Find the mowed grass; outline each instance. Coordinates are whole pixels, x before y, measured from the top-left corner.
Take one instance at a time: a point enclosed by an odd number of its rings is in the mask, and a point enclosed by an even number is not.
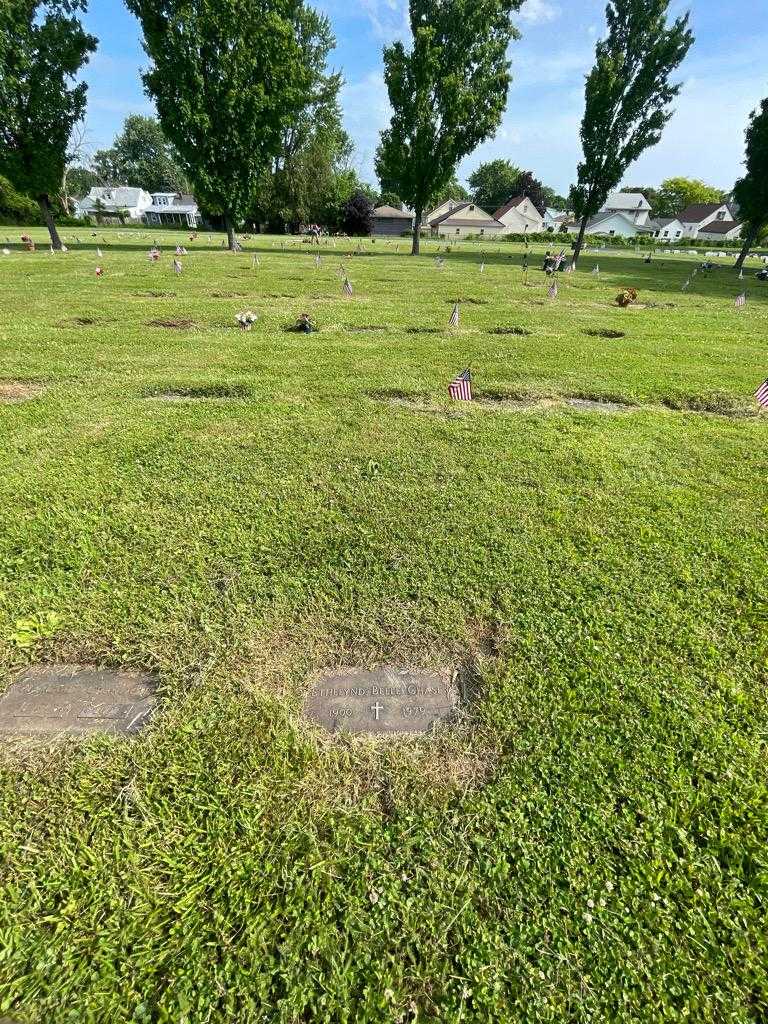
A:
[[[35,386],[32,400],[0,403],[0,688],[26,663],[55,660],[138,666],[158,673],[162,705],[153,725],[134,742],[99,738],[49,747],[13,740],[0,755],[0,1013],[29,1024],[296,1024],[300,1022],[694,1022],[762,1024],[768,1019],[768,879],[766,497],[768,422],[750,398],[768,372],[768,285],[750,284],[747,309],[733,309],[740,286],[725,268],[681,288],[697,260],[590,253],[549,302],[537,248],[525,288],[519,246],[461,244],[438,270],[432,244],[418,260],[384,241],[316,250],[260,236],[235,255],[220,251],[221,237],[159,234],[161,263],[146,260],[153,235],[106,229],[76,245],[65,228],[71,252],[0,255],[0,384]],[[299,717],[309,679],[321,667],[381,663],[458,666],[474,677],[473,700],[434,738],[389,742],[323,736]],[[469,407],[448,403],[447,381],[469,364],[481,401]],[[575,396],[627,403],[625,411],[577,410],[565,402]],[[320,333],[296,336],[283,330],[303,311],[315,316]],[[622,287],[637,286],[643,308],[620,310],[611,303]],[[251,333],[237,330],[234,314],[251,308],[261,316]],[[190,248],[179,277],[170,266],[177,241]],[[454,299],[463,299],[460,328],[446,326]],[[342,262],[356,294],[342,297]],[[490,334],[517,326],[530,335]]]

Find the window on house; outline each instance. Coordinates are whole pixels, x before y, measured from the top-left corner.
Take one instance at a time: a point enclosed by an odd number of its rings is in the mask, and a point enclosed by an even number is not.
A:
[[[455,234],[458,235],[460,234],[460,228],[456,228],[455,230]]]
[[[715,218],[719,221],[724,221],[726,216],[725,212],[721,211],[717,213],[717,218]]]
[[[470,205],[469,209],[470,211],[474,211],[475,210],[475,206],[474,205]]]
[[[615,229],[611,229],[609,232],[610,237],[615,235]]]
[[[480,230],[480,234],[483,235],[485,230],[486,229],[482,228]]]

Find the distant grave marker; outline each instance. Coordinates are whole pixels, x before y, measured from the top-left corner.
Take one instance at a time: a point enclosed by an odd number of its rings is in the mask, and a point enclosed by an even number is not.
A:
[[[305,716],[331,732],[369,733],[379,735],[415,734],[429,732],[434,726],[450,717],[459,703],[459,690],[453,672],[401,669],[390,666],[371,670],[355,668],[326,672],[315,682],[306,699],[304,707]]]
[[[135,735],[147,722],[155,704],[155,683],[151,676],[140,672],[106,669],[77,665],[39,665],[23,670],[0,698],[0,735],[86,735],[96,733],[123,736]]]

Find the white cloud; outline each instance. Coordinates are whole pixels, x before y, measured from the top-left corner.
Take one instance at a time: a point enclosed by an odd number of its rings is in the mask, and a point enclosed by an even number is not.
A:
[[[389,124],[391,113],[385,81],[382,72],[376,71],[368,74],[358,81],[345,83],[341,92],[341,101],[346,129],[355,142],[358,171],[365,180],[376,181],[373,167],[375,151],[378,145],[380,132]]]
[[[377,37],[387,42],[397,39],[406,39],[410,31],[407,0],[359,0],[362,9],[369,19]]]
[[[551,22],[559,16],[560,12],[560,8],[546,0],[526,0],[522,8],[517,16],[520,21],[529,24],[541,24]]]

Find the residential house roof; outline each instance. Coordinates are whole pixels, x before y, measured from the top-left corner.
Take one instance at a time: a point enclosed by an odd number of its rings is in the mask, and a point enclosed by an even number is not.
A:
[[[385,205],[374,209],[373,214],[374,217],[382,219],[400,219],[409,220],[413,217],[410,213],[387,205]]]
[[[504,226],[496,219],[490,216],[483,210],[475,204],[463,203],[434,221],[430,222],[432,227],[442,224],[455,227],[468,226],[489,227],[487,226],[502,227]],[[467,210],[472,206],[486,217],[477,219],[467,218],[461,218],[460,215],[463,211]]]
[[[132,208],[138,206],[141,198],[147,194],[142,188],[119,186],[117,187],[92,187],[82,202],[94,204],[99,199],[104,205],[118,208]]]
[[[610,194],[602,209],[606,211],[643,210],[652,210],[650,205],[642,193],[628,193],[617,192]]]
[[[713,216],[727,204],[723,203],[708,203],[704,204],[693,204],[688,206],[678,215],[678,219],[686,223],[690,223],[699,224],[708,218]]]
[[[521,195],[510,200],[496,211],[493,216],[496,220],[500,220],[503,216],[511,210],[520,206],[527,200],[533,205],[532,201],[526,195]]]
[[[720,221],[716,220],[703,226],[700,230],[705,233],[722,234],[727,234],[736,229],[741,227],[741,224],[735,221],[727,220]]]

